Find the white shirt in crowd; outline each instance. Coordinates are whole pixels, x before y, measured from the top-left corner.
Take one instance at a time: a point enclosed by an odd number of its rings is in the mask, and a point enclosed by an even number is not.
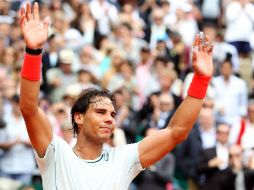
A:
[[[235,1],[234,1],[227,6],[225,11],[226,23],[227,26],[225,34],[225,40],[229,42],[240,41],[245,41],[249,42],[250,38],[254,31],[253,32],[254,24],[254,5],[250,3],[249,3],[243,8],[241,4],[239,2]]]
[[[245,116],[247,113],[247,85],[245,81],[233,75],[231,75],[228,82],[225,81],[223,76],[220,76],[213,78],[212,83],[214,87],[215,97],[215,103],[218,110],[222,110],[218,114],[218,120],[224,122],[228,122],[226,123],[232,124],[240,118],[238,117]]]

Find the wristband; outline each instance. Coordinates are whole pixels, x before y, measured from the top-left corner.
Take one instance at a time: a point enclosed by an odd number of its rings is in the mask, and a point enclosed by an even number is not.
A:
[[[40,55],[42,53],[42,49],[31,49],[27,47],[25,49],[26,53],[30,54],[31,55]]]
[[[194,75],[191,83],[188,90],[188,95],[195,98],[202,99],[205,97],[208,85],[209,85],[209,82],[211,78],[212,77],[199,75],[194,73]]]
[[[41,53],[40,55],[32,55],[25,53],[24,60],[21,72],[21,76],[26,79],[28,80],[35,81],[39,81],[41,77],[41,71],[42,57]]]

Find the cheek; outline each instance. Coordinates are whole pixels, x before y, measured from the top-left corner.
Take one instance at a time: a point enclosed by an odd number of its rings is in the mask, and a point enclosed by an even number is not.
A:
[[[89,130],[95,131],[98,126],[100,125],[102,118],[101,118],[97,116],[93,116],[91,115],[85,119],[84,122],[84,126],[88,128],[89,128]]]
[[[114,120],[112,124],[112,132],[116,127],[116,121]]]

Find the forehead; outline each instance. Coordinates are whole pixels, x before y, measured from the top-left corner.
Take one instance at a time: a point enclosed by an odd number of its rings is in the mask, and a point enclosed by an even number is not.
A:
[[[109,98],[105,97],[96,97],[92,99],[91,98],[89,108],[94,109],[107,109],[105,110],[115,111],[115,109],[112,102]]]
[[[162,94],[159,98],[160,101],[163,102],[173,102],[173,100],[172,96],[171,96],[168,94]]]
[[[219,125],[218,126],[218,130],[221,131],[226,131],[226,132],[230,130],[230,126],[226,124],[221,124]]]

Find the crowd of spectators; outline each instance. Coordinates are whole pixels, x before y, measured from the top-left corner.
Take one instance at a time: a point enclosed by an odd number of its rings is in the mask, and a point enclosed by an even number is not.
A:
[[[187,139],[164,158],[141,173],[131,185],[130,190],[186,190],[212,189],[221,190],[253,190],[254,186],[254,43],[254,0],[84,0],[39,0],[41,17],[51,16],[51,23],[47,44],[43,49],[40,98],[39,105],[46,112],[55,132],[73,146],[75,142],[70,121],[70,108],[77,95],[84,89],[92,87],[100,89],[107,88],[116,96],[117,106],[117,127],[111,140],[105,146],[113,147],[136,142],[158,130],[164,128],[185,96],[192,77],[191,60],[192,41],[198,32],[202,31],[209,36],[214,45],[213,57],[214,63],[214,76],[211,81],[199,118]],[[19,8],[25,4],[27,0],[0,0],[0,186],[0,190],[23,189],[40,189],[40,180],[24,121],[19,110],[19,97],[20,75],[25,46],[19,26]]]

